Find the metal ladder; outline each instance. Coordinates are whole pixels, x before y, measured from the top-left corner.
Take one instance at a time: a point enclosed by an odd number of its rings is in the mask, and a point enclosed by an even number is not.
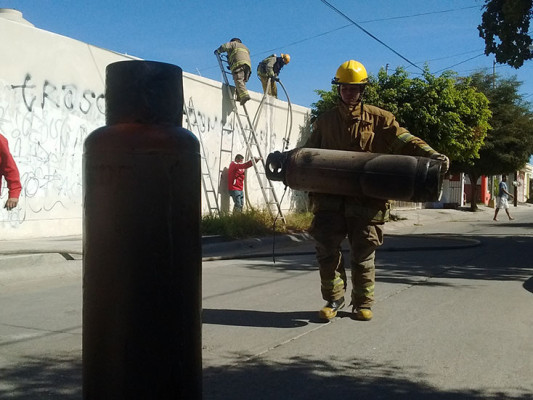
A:
[[[266,176],[265,167],[265,161],[262,154],[254,127],[248,113],[246,106],[242,105],[244,113],[240,115],[235,97],[234,97],[230,87],[227,75],[228,73],[224,67],[224,63],[228,64],[227,57],[217,54],[217,57],[224,81],[224,85],[228,97],[231,102],[236,121],[238,125],[243,138],[246,145],[247,151],[251,156],[252,164],[268,210],[273,219],[280,218],[285,224],[286,221],[282,211],[280,202],[277,196],[272,183]],[[260,157],[262,162],[255,162],[254,157]],[[274,210],[277,210],[277,216]]]
[[[215,190],[207,161],[204,145],[194,106],[192,96],[189,100],[188,106],[184,104],[184,114],[186,117],[188,128],[191,132],[195,128],[197,137],[199,138],[201,153],[201,168],[202,186],[204,190],[204,194],[209,208],[209,214],[212,216],[220,216],[220,211],[218,201],[218,194]]]

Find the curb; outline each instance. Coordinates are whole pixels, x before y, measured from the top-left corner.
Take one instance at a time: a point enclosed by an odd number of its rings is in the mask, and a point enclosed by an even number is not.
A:
[[[39,278],[45,278],[76,274],[81,274],[81,259],[76,260],[74,263],[67,262],[64,256],[56,252],[51,253],[29,254],[14,254],[0,257],[0,286],[15,282],[26,281]]]

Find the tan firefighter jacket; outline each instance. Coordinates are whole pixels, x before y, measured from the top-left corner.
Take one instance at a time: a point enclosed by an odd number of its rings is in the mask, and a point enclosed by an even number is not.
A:
[[[259,77],[269,78],[273,77],[278,76],[281,70],[285,64],[282,58],[278,57],[274,54],[273,54],[263,60],[258,64],[257,73]]]
[[[251,69],[251,62],[249,50],[245,45],[236,41],[232,41],[221,45],[217,50],[218,53],[226,52],[228,55],[228,61],[231,71],[233,71],[237,68],[243,65],[247,65]]]
[[[360,103],[352,110],[340,100],[336,107],[319,116],[312,126],[311,136],[303,147],[363,152],[419,156],[428,157],[436,152],[424,141],[412,135],[404,128],[400,127],[393,114],[377,107]],[[365,218],[374,223],[382,223],[388,221],[390,205],[389,201],[363,196],[351,197],[318,193],[310,193],[310,201],[313,212],[322,211],[329,211],[344,212],[345,216]]]

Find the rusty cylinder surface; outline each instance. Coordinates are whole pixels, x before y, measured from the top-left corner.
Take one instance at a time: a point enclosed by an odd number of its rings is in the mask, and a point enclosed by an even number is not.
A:
[[[106,71],[106,126],[93,131],[84,142],[83,169],[84,196],[83,269],[83,400],[115,399],[200,399],[202,382],[201,347],[201,237],[200,233],[201,199],[199,142],[193,134],[180,126],[183,106],[182,70],[174,65],[145,61],[125,61],[109,65]]]
[[[266,161],[267,175],[271,180],[281,180],[292,189],[311,192],[324,193],[349,196],[357,196],[362,195],[380,199],[419,202],[429,202],[438,200],[441,192],[441,161],[420,157],[309,148],[299,148],[283,153],[271,153]]]

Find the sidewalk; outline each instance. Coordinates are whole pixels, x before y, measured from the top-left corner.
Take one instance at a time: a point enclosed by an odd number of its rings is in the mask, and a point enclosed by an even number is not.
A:
[[[411,237],[408,244],[401,240],[401,235],[418,235],[421,229],[427,232],[428,226],[434,227],[435,234],[450,235],[456,232],[446,231],[443,225],[447,222],[460,221],[492,221],[494,209],[482,206],[474,213],[466,210],[446,209],[417,209],[393,210],[391,214],[396,219],[385,224],[385,233],[386,237],[384,245],[378,251],[414,250],[419,246],[427,247],[437,246],[436,240],[441,248],[443,235],[433,239],[426,234],[413,244],[413,238]],[[288,251],[297,251],[305,245],[313,244],[313,240],[308,233],[296,233],[291,235],[277,235],[273,237],[254,238],[236,241],[208,243],[203,246],[203,252],[204,260],[225,259],[236,257],[264,257],[272,254],[274,245],[276,254],[282,254]],[[447,245],[451,247],[460,247],[472,245],[473,243],[460,239],[448,238]]]
[[[477,212],[453,209],[419,209],[393,210],[392,214],[396,220],[385,224],[386,243],[377,251],[390,251],[415,250],[419,247],[429,248],[435,245],[442,249],[443,243],[442,238],[457,233],[447,230],[446,223],[459,221],[492,222],[493,209],[481,205]],[[16,271],[16,276],[20,278],[27,272],[31,278],[46,276],[47,271],[54,275],[58,273],[57,268],[61,261],[82,259],[83,242],[81,236],[37,238],[20,240],[0,241],[0,283]],[[284,254],[288,252],[314,252],[313,239],[305,232],[229,241],[214,237],[203,237],[202,260],[207,261],[238,258],[265,257]],[[444,244],[450,248],[476,245],[471,241],[448,237]],[[409,244],[402,240],[402,235],[410,235]],[[533,207],[528,203],[517,208]],[[428,231],[440,236],[430,237]],[[416,239],[422,229],[425,234]]]

